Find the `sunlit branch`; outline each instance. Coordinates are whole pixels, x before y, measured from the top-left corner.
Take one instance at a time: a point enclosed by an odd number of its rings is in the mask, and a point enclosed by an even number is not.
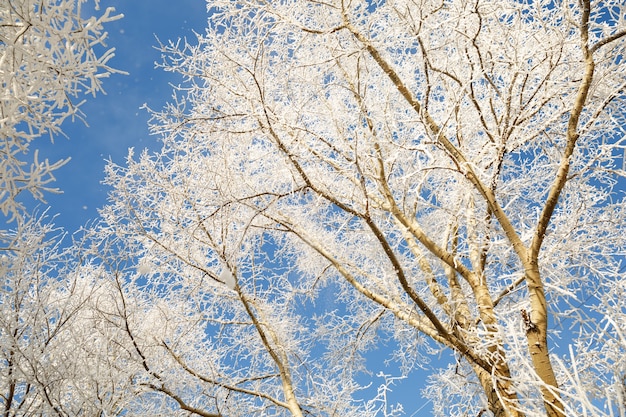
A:
[[[529,259],[535,263],[551,218],[558,203],[560,194],[565,185],[570,167],[570,159],[575,150],[576,144],[579,138],[578,125],[580,116],[584,108],[594,74],[595,64],[592,53],[589,49],[588,44],[589,17],[591,8],[589,0],[582,0],[583,7],[580,26],[581,36],[581,47],[585,66],[583,78],[579,86],[577,94],[572,108],[570,112],[567,128],[567,144],[563,153],[560,164],[553,183],[538,221],[535,233],[530,248]]]
[[[162,341],[163,345],[170,354],[183,369],[195,377],[209,384],[218,386],[234,392],[238,392],[250,396],[262,398],[267,400],[282,408],[289,409],[289,404],[288,404],[260,391],[256,391],[243,388],[203,376],[191,368],[186,364],[180,356],[176,354],[166,342]],[[280,377],[280,374],[263,377],[263,379],[271,377]]]
[[[589,52],[592,54],[596,52],[596,51],[604,46],[621,38],[625,36],[626,36],[626,30],[622,30],[618,32],[605,38],[600,41],[599,41],[590,48],[589,47]]]
[[[303,417],[302,409],[297,399],[289,368],[288,359],[284,351],[280,348],[278,338],[271,328],[259,321],[256,314],[251,305],[251,301],[243,294],[241,288],[236,288],[240,299],[248,315],[251,319],[256,330],[265,348],[272,358],[278,369],[280,376],[287,407],[294,417]],[[266,332],[273,338],[274,346],[270,341]]]
[[[163,385],[145,384],[148,387],[157,392],[160,392],[166,395],[176,401],[181,409],[200,416],[203,417],[223,417],[223,415],[221,414],[210,413],[195,407],[191,406],[187,403],[179,396],[175,393]]]
[[[522,242],[506,214],[496,200],[495,196],[491,190],[483,184],[463,154],[445,135],[442,129],[428,113],[422,110],[422,106],[402,81],[399,76],[368,39],[355,28],[346,19],[346,28],[363,44],[370,55],[392,82],[403,97],[415,111],[419,115],[423,118],[428,129],[435,135],[437,140],[449,154],[459,165],[462,172],[483,196],[486,202],[494,213],[498,221],[501,225],[507,237],[518,254],[522,259],[526,259],[526,248]],[[454,267],[454,263],[447,263]]]

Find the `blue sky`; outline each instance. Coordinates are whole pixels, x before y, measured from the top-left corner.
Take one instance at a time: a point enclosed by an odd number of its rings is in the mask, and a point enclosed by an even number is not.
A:
[[[205,0],[100,0],[101,14],[106,7],[114,7],[117,13],[124,13],[124,18],[105,25],[109,35],[107,46],[116,48],[115,57],[110,63],[112,67],[128,72],[128,76],[116,74],[103,81],[106,94],[88,98],[82,109],[89,126],[79,121],[64,124],[63,129],[68,138],[56,137],[53,144],[46,137],[32,143],[33,148],[40,148],[40,157],[55,161],[69,156],[72,160],[56,172],[56,187],[62,190],[63,194],[46,196],[47,204],[38,204],[38,212],[50,205],[48,215],[57,215],[54,223],[71,233],[87,222],[97,217],[97,209],[106,203],[106,187],[101,184],[105,162],[109,158],[118,163],[123,163],[129,147],[158,149],[157,138],[149,135],[147,123],[149,113],[139,108],[145,103],[154,109],[159,109],[170,99],[172,92],[171,83],[177,84],[180,80],[171,74],[155,68],[155,61],[160,61],[161,53],[154,49],[158,38],[164,42],[186,37],[191,43],[195,40],[195,32],[203,32],[207,19]]]

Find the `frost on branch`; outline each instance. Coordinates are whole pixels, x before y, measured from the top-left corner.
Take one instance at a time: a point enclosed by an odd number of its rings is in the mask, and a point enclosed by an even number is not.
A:
[[[43,192],[53,192],[57,190],[47,185],[54,180],[53,172],[68,160],[53,162],[39,160],[36,152],[30,157],[31,141],[43,136],[53,137],[61,133],[61,124],[68,118],[82,118],[79,108],[85,95],[94,95],[102,90],[101,80],[114,71],[107,64],[113,56],[114,48],[106,49],[104,44],[107,34],[103,30],[103,24],[121,18],[111,7],[98,17],[83,18],[85,0],[38,1],[34,0],[13,1],[0,0],[0,191],[0,210],[5,216],[16,217],[22,206],[15,198],[23,191],[31,193],[35,199],[43,200]]]
[[[395,392],[382,391],[370,401],[359,401],[378,366],[365,360],[370,349],[399,371],[397,385],[410,380],[421,366],[431,373],[425,393],[436,416],[559,417],[570,415],[623,416],[624,345],[614,331],[624,322],[623,259],[626,252],[626,206],[623,190],[624,170],[616,164],[624,149],[626,66],[626,11],[623,1],[426,0],[414,1],[212,1],[208,27],[195,45],[176,43],[163,46],[166,69],[187,77],[170,106],[153,116],[152,130],[162,135],[162,150],[130,157],[124,166],[108,165],[106,183],[112,187],[110,203],[103,211],[102,239],[122,246],[112,255],[142,258],[149,252],[159,263],[158,272],[134,281],[135,272],[120,267],[118,305],[128,296],[132,309],[118,327],[138,369],[143,369],[144,402],[136,414],[150,415],[160,408],[147,399],[159,398],[165,413],[183,409],[201,415],[364,416],[400,413],[386,402]],[[402,402],[403,410],[418,409],[414,394]],[[237,276],[234,288],[222,264],[225,259]],[[152,327],[140,317],[167,317]]]
[[[99,323],[94,320],[94,312],[103,307],[103,300],[111,299],[110,294],[102,293],[97,278],[102,273],[99,267],[86,262],[76,266],[77,253],[72,249],[61,249],[62,232],[42,216],[36,219],[25,215],[16,220],[14,230],[0,231],[0,409],[5,417],[40,416],[116,415],[123,400],[119,384],[124,384],[123,378],[117,377],[115,358],[106,356],[104,334],[99,332]]]

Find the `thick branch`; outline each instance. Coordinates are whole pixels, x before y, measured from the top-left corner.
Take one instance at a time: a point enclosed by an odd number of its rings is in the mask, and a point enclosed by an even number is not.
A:
[[[604,46],[625,36],[626,36],[626,30],[622,30],[598,42],[594,45],[589,50],[591,54],[595,53],[597,50]]]
[[[545,236],[546,231],[568,177],[571,159],[579,137],[578,128],[580,116],[584,108],[594,74],[595,64],[592,54],[588,47],[588,22],[590,11],[590,6],[589,1],[584,1],[581,28],[581,33],[582,49],[585,67],[583,77],[569,117],[567,129],[567,144],[555,179],[550,190],[542,212],[539,219],[530,249],[529,259],[536,260]]]
[[[580,27],[581,41],[581,46],[584,62],[584,74],[568,120],[567,131],[567,144],[558,171],[539,219],[530,249],[528,263],[526,269],[526,276],[532,309],[529,322],[534,326],[527,331],[527,335],[530,352],[536,372],[545,384],[542,388],[542,393],[546,410],[549,417],[564,417],[563,407],[559,394],[555,389],[558,385],[548,354],[547,337],[548,316],[547,303],[538,264],[539,253],[548,226],[559,200],[560,195],[566,184],[571,160],[579,136],[578,129],[579,119],[584,108],[593,78],[595,65],[592,54],[588,46],[589,37],[588,33],[591,8],[590,0],[581,0],[582,10]]]

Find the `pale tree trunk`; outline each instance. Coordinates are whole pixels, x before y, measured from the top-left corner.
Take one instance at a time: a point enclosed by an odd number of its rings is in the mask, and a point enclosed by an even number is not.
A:
[[[589,49],[589,20],[591,9],[591,2],[587,0],[581,0],[581,19],[580,23],[581,45],[584,62],[584,73],[569,117],[567,129],[567,144],[564,150],[560,165],[538,221],[535,233],[531,244],[527,251],[518,252],[525,268],[525,277],[529,292],[531,310],[530,314],[523,312],[529,351],[535,371],[543,383],[541,390],[548,417],[564,417],[563,404],[557,391],[558,385],[550,359],[547,340],[548,318],[547,302],[539,269],[539,255],[544,238],[554,211],[558,203],[560,195],[566,183],[570,167],[570,159],[575,150],[579,135],[578,130],[579,118],[584,108],[593,78],[595,67],[593,56],[593,49]]]
[[[345,27],[364,45],[370,55],[389,78],[414,111],[425,119],[425,124],[435,135],[452,157],[468,166],[467,176],[477,189],[482,194],[511,241],[517,253],[526,261],[527,248],[523,245],[510,222],[491,191],[483,185],[467,164],[464,156],[445,136],[437,124],[410,91],[392,67],[382,56],[372,43],[351,24],[345,15]],[[503,356],[495,355],[500,358],[497,363],[493,364],[495,375],[490,375],[483,369],[477,369],[476,373],[487,396],[491,411],[498,417],[519,417],[523,416],[515,409],[519,401],[510,383],[510,371]],[[483,291],[479,282],[469,282],[481,307],[481,317],[494,331],[497,321],[493,315],[493,301],[487,292]],[[556,382],[548,356],[544,330],[544,343],[540,345],[544,352],[543,356],[538,357],[543,365],[541,369],[547,378],[542,380],[547,384],[557,388]],[[552,391],[542,392],[549,417],[562,417],[558,414],[550,413],[555,408],[549,405],[558,402]],[[491,349],[501,349],[501,343],[496,343],[496,347]],[[470,360],[465,351],[459,353]],[[478,278],[473,274],[465,274],[469,277]],[[493,384],[494,377],[497,382],[498,387]],[[498,375],[505,379],[498,379]]]
[[[543,287],[538,268],[534,267],[526,272],[526,276],[530,294],[531,310],[530,314],[522,311],[530,355],[535,371],[543,383],[541,390],[547,415],[549,417],[565,417],[560,397],[557,391],[558,385],[550,359],[549,354],[547,338],[548,317],[547,304]]]

